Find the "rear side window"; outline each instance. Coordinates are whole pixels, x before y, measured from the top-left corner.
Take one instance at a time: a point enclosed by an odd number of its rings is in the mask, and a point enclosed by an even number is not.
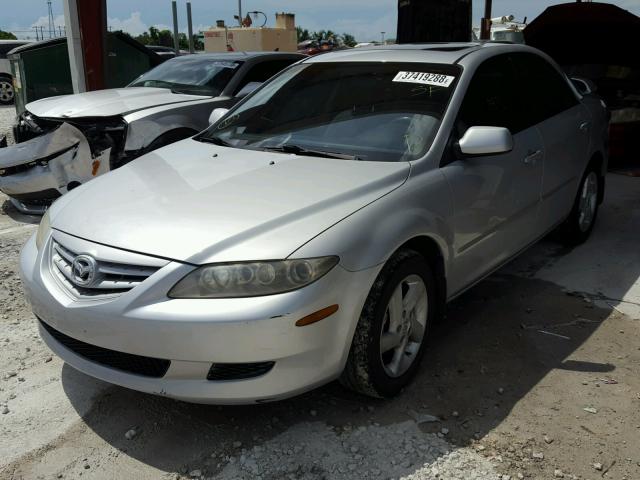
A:
[[[240,83],[236,88],[234,94],[238,93],[241,89],[249,83],[254,82],[262,83],[269,79],[288,66],[299,60],[300,59],[278,59],[276,60],[270,60],[261,62],[250,68],[250,69]]]
[[[519,83],[522,87],[523,95],[528,101],[528,106],[534,125],[564,111],[578,104],[578,99],[570,87],[565,77],[545,59],[537,55],[529,53],[513,53],[512,56]]]
[[[458,136],[462,136],[467,129],[472,126],[491,126],[506,127],[514,134],[528,127],[526,110],[519,102],[518,87],[512,63],[508,55],[498,55],[487,60],[480,65],[474,74],[463,100],[456,125]]]

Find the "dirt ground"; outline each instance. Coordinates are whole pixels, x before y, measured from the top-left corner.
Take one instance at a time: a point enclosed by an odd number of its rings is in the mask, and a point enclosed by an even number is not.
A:
[[[70,478],[109,479],[117,478],[324,479],[342,478],[477,479],[559,478],[640,480],[640,248],[640,178],[609,175],[607,197],[590,242],[570,251],[549,239],[539,244],[450,304],[448,318],[433,335],[421,370],[412,386],[392,401],[376,401],[350,393],[334,383],[293,399],[266,405],[225,407],[188,404],[112,386],[79,373],[53,356],[38,338],[35,321],[23,296],[17,271],[18,253],[39,219],[18,214],[4,197],[0,197],[0,450],[0,479]]]

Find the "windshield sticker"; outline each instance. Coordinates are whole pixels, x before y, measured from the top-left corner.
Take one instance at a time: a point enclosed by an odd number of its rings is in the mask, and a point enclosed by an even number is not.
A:
[[[400,82],[413,83],[436,86],[449,87],[455,78],[454,76],[440,74],[421,72],[412,72],[400,71],[393,80],[395,82]]]

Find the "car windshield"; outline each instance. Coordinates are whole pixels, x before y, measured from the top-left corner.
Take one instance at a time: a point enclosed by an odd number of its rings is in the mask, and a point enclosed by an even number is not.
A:
[[[128,87],[153,87],[168,88],[177,93],[208,96],[218,96],[223,90],[238,69],[242,62],[211,58],[203,58],[197,55],[174,58],[165,62],[139,77],[131,83]]]
[[[322,63],[297,64],[276,77],[200,135],[197,139],[232,147],[370,161],[405,161],[419,158],[427,152],[436,134],[460,71],[458,66],[437,64],[380,62]]]

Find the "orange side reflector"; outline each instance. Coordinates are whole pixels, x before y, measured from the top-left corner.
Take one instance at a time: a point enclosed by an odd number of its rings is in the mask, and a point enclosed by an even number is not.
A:
[[[336,304],[329,306],[322,309],[302,318],[295,323],[296,326],[304,326],[312,324],[324,319],[335,313],[340,307]]]
[[[100,166],[100,162],[101,161],[97,160],[93,162],[92,163],[92,176],[96,176],[97,173]]]

